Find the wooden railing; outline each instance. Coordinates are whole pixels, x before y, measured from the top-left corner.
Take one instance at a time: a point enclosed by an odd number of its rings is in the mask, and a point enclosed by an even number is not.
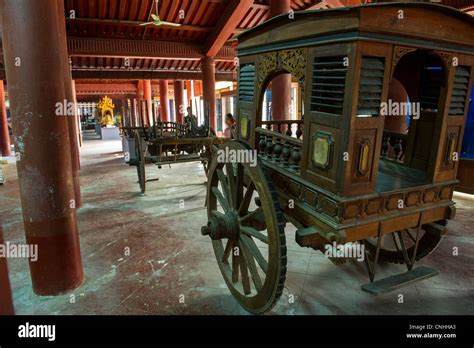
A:
[[[275,132],[299,139],[301,139],[303,134],[303,128],[304,120],[280,120],[278,121],[262,121],[262,128]]]
[[[384,131],[380,157],[383,158],[400,162],[402,162],[406,150],[407,138],[407,134],[395,133],[397,132]]]
[[[122,135],[129,138],[133,138],[135,135],[135,131],[137,130],[140,132],[141,136],[144,136],[144,134],[146,127],[132,127],[127,126],[123,127],[120,127],[120,129],[121,135]]]
[[[256,131],[259,135],[258,150],[260,156],[264,159],[269,161],[282,168],[298,174],[300,173],[301,152],[303,143],[302,140],[283,134],[259,127],[257,126]]]
[[[188,129],[186,125],[174,122],[158,122],[155,126],[155,130],[157,138],[158,137],[168,136],[171,134],[177,137],[180,137],[185,135]]]

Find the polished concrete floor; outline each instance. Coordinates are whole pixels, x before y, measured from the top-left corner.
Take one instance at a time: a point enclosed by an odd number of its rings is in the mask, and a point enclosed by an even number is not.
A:
[[[246,314],[230,294],[216,264],[209,239],[200,235],[200,227],[206,223],[205,196],[205,176],[201,165],[196,163],[182,164],[159,170],[154,166],[147,167],[149,178],[161,178],[148,183],[148,191],[144,197],[139,194],[135,168],[124,165],[120,141],[88,140],[83,145],[81,179],[83,207],[78,210],[78,222],[86,281],[82,286],[70,294],[53,297],[38,297],[32,291],[27,259],[9,259],[9,271],[17,314]],[[294,228],[286,227],[289,264],[284,294],[270,314],[474,314],[474,201],[457,199],[457,218],[449,223],[448,232],[438,250],[420,263],[440,270],[440,275],[394,292],[378,297],[361,292],[360,286],[368,281],[364,263],[354,262],[336,267],[319,252],[299,247],[294,241]],[[5,238],[13,243],[25,243],[15,164],[9,164],[4,166],[7,183],[0,187],[0,212],[3,223]],[[405,267],[383,263],[379,269],[379,277],[402,272]],[[453,256],[453,247],[458,247],[459,256]]]

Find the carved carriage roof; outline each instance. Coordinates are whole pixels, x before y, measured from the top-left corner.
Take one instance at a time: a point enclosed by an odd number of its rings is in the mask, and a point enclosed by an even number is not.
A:
[[[429,43],[444,43],[444,49],[454,51],[461,51],[474,54],[474,18],[468,14],[447,6],[429,3],[379,3],[357,6],[310,11],[303,11],[277,16],[252,29],[245,32],[239,36],[239,42],[238,51],[240,56],[245,55],[285,49],[301,47],[324,43],[344,42],[358,40],[385,41],[410,45],[420,47]]]

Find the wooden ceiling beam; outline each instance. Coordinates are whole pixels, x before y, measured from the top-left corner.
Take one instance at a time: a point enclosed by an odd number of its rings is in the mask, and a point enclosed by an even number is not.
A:
[[[68,37],[68,48],[70,56],[85,57],[101,57],[124,58],[152,58],[157,59],[161,58],[186,59],[202,59],[203,49],[201,45],[189,43],[150,41],[115,39],[112,40],[101,38]],[[235,48],[231,46],[221,46],[216,54],[215,59],[225,61],[233,61],[236,55]]]
[[[204,55],[211,57],[215,57],[219,52],[229,38],[234,32],[236,28],[253,4],[253,0],[232,0],[226,8],[215,28],[209,36],[204,46]]]
[[[74,80],[153,80],[202,80],[202,73],[198,71],[197,72],[175,71],[139,71],[141,70],[117,71],[89,70],[76,71],[72,70],[72,76]],[[237,72],[216,72],[216,81],[236,81],[237,77]],[[4,75],[4,71],[0,71],[0,78]]]
[[[96,24],[122,26],[137,27],[144,22],[138,21],[127,20],[109,19],[87,18],[77,18],[73,19],[69,18],[66,18],[66,22],[69,23]],[[184,25],[184,24],[179,27],[162,27],[162,28],[181,31],[184,30],[199,32],[211,32],[214,27],[209,27],[193,25]]]

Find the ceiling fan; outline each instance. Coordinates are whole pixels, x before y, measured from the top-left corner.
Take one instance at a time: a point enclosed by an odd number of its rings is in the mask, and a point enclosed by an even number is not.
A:
[[[155,0],[156,8],[156,14],[151,14],[151,16],[153,20],[152,22],[141,23],[140,26],[154,25],[155,26],[168,26],[177,27],[181,26],[181,24],[164,21],[161,20],[159,16],[158,10],[159,6],[159,0]]]

